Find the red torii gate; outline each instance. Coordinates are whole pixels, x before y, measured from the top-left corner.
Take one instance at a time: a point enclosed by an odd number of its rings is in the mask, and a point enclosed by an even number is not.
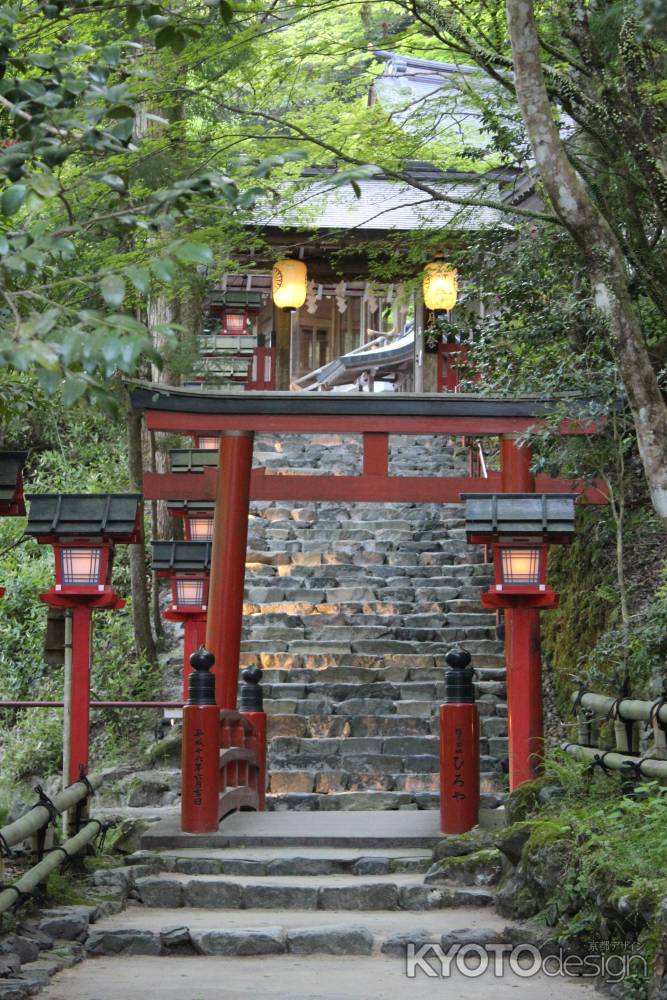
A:
[[[556,413],[564,401],[535,396],[505,399],[469,394],[299,394],[278,392],[226,394],[140,383],[132,392],[132,406],[144,412],[148,430],[193,435],[221,434],[218,467],[191,473],[145,474],[144,495],[151,500],[216,500],[206,644],[215,657],[216,697],[220,709],[236,709],[244,588],[249,500],[435,503],[459,503],[461,492],[559,493],[578,492],[590,503],[607,503],[604,488],[530,473],[531,449],[516,438]],[[506,613],[506,642],[510,706],[509,751],[512,788],[536,774],[535,754],[542,742],[541,669],[538,609],[521,608],[521,614]],[[311,433],[361,434],[363,439],[363,470],[359,476],[309,475],[267,475],[265,469],[252,470],[254,433]],[[389,435],[449,435],[500,438],[501,470],[485,477],[393,476],[389,474]],[[594,425],[577,422],[577,408],[584,400],[565,396],[572,417],[560,424],[562,434],[593,433]]]

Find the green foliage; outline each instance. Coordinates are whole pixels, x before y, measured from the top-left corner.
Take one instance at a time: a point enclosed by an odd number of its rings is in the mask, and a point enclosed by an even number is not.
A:
[[[543,804],[535,794],[527,812],[531,819],[531,835],[524,847],[522,861],[529,869],[536,866],[541,852],[565,839],[570,842],[569,862],[560,879],[549,886],[548,896],[540,917],[558,939],[579,942],[581,947],[591,949],[591,941],[624,940],[632,951],[635,942],[652,967],[659,939],[658,909],[665,892],[663,872],[667,869],[667,838],[663,835],[667,817],[667,790],[652,782],[639,785],[632,795],[624,794],[626,787],[618,775],[591,774],[588,767],[571,759],[560,751],[553,751],[547,756],[545,782],[561,786],[562,796]],[[646,997],[646,981],[627,981],[628,996]],[[523,806],[528,802],[523,785],[510,795],[510,802],[520,797]]]
[[[19,518],[0,519],[0,581],[7,590],[0,604],[0,688],[4,700],[61,700],[63,689],[62,667],[47,666],[43,655],[48,608],[38,598],[54,584],[53,548],[22,537],[25,521]],[[116,492],[128,489],[125,428],[120,420],[103,417],[83,401],[65,411],[56,399],[48,399],[28,384],[34,393],[34,410],[49,413],[49,422],[41,434],[57,446],[33,452],[28,465],[28,489],[37,492]],[[124,611],[95,612],[92,687],[94,700],[147,700],[159,694],[160,679],[155,670],[135,654],[130,600]],[[41,776],[59,773],[62,759],[62,711],[58,709],[33,709],[3,715],[0,721],[4,781],[11,783],[39,772]],[[149,738],[153,720],[151,713],[107,711],[92,713],[92,760],[94,765],[133,755]],[[114,585],[120,594],[127,595],[130,589],[128,548],[120,545],[114,565]],[[18,419],[10,422],[12,445],[29,446],[34,443],[32,424],[28,419],[23,427]]]
[[[47,904],[60,906],[81,905],[89,905],[90,901],[85,895],[82,887],[73,880],[71,874],[63,874],[59,872],[52,872],[48,877],[45,886]]]

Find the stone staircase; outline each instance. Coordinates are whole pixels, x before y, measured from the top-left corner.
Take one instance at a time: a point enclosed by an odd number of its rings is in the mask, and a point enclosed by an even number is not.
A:
[[[299,505],[252,502],[250,519],[241,666],[262,666],[265,708],[269,718],[269,810],[432,809],[438,806],[438,708],[444,693],[445,655],[454,645],[463,644],[471,652],[478,677],[476,689],[482,724],[482,804],[490,808],[502,802],[507,744],[503,646],[496,637],[495,616],[481,611],[479,600],[491,577],[480,548],[466,545],[462,506],[442,505],[312,503]],[[255,463],[276,475],[359,473],[361,465],[361,439],[341,439],[332,435],[303,437],[261,435],[255,442]],[[391,438],[390,470],[393,475],[456,474],[465,471],[466,456],[452,439]],[[171,693],[178,698],[180,686],[180,654],[172,658]]]
[[[45,957],[39,969],[26,966],[20,993],[6,995],[8,1000],[27,996],[42,974],[45,999],[116,1000],[119,995],[134,1000],[149,996],[241,999],[249,994],[271,1000],[362,1000],[380,1000],[406,976],[406,953],[428,943],[446,951],[469,944],[501,944],[524,939],[525,931],[508,926],[492,909],[504,862],[489,833],[442,840],[435,824],[421,820],[421,832],[414,829],[416,817],[385,813],[378,824],[375,813],[335,818],[328,839],[323,816],[278,816],[265,828],[268,817],[236,815],[229,846],[150,847],[126,857],[121,867],[99,869],[90,876],[90,892],[100,901],[96,904],[49,910],[18,931],[40,937]],[[69,966],[85,956],[95,959],[61,972],[64,965],[47,959],[67,952]],[[459,995],[471,998],[485,995],[484,991],[468,993],[464,977],[454,970]],[[348,831],[346,847],[339,844],[344,827]],[[508,972],[512,986],[522,982]]]

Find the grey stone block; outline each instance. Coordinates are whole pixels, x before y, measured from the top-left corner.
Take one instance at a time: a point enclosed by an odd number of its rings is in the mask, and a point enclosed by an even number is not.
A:
[[[479,928],[475,929],[466,928],[448,932],[441,936],[441,947],[446,951],[455,944],[461,945],[476,944],[483,947],[489,944],[502,944],[508,941],[507,937],[504,932],[498,929]]]
[[[86,949],[89,955],[143,955],[156,956],[161,954],[161,944],[159,936],[148,930],[130,929],[115,929],[113,930],[95,930],[90,933],[86,943]]]
[[[5,978],[10,977],[20,972],[21,966],[21,962],[19,956],[14,953],[5,953],[0,958],[0,978]]]
[[[325,954],[336,955],[371,955],[373,946],[373,936],[367,928],[360,926],[326,926],[328,927],[295,929],[288,931],[287,940],[288,952],[298,955]]]
[[[141,901],[146,907],[173,908],[183,906],[183,883],[175,880],[165,879],[158,879],[150,877],[145,879],[138,879],[135,887]]]
[[[278,954],[284,953],[286,949],[285,935],[281,927],[223,930],[199,930],[191,929],[190,934],[193,945],[199,954],[221,956],[248,956]]]
[[[438,773],[440,768],[438,756],[426,754],[421,754],[412,756],[406,756],[403,760],[402,770],[407,773],[414,773],[418,774],[429,773]]]
[[[267,874],[267,866],[266,862],[250,860],[236,859],[229,859],[221,863],[225,875],[232,875],[237,876],[241,875],[260,876]]]
[[[0,954],[5,955],[9,955],[13,959],[18,958],[19,962],[23,964],[34,962],[39,958],[39,947],[34,941],[27,937],[13,933],[5,936],[0,941]]]
[[[186,883],[183,892],[183,906],[189,906],[216,909],[242,909],[243,888],[240,884],[233,882],[194,880]]]
[[[352,870],[355,875],[367,875],[388,874],[390,870],[390,862],[388,858],[376,857],[361,857],[352,865]]]
[[[188,926],[178,925],[176,926],[161,928],[160,933],[160,940],[163,951],[169,955],[191,955],[196,953],[190,937],[190,932]]]
[[[38,923],[38,929],[52,938],[63,939],[71,941],[84,939],[89,926],[91,911],[89,907],[62,907],[45,911]]]
[[[32,995],[38,991],[39,987],[34,985],[28,979],[5,979],[0,982],[0,1000],[21,1000]]]
[[[398,890],[395,884],[389,883],[373,884],[368,883],[355,886],[334,886],[321,888],[319,900],[321,909],[326,910],[395,910],[398,906]]]
[[[431,943],[438,943],[438,934],[423,928],[419,928],[411,931],[397,933],[384,940],[381,947],[381,953],[398,956],[405,956],[407,952],[407,945],[412,942],[417,950],[423,945]]]
[[[246,886],[243,893],[245,908],[250,909],[289,909],[312,910],[317,909],[318,899],[318,888],[314,886],[256,884]]]
[[[208,875],[221,874],[223,870],[223,864],[220,860],[209,858],[176,858],[173,870],[178,873],[192,875]]]
[[[267,873],[272,876],[291,876],[298,875],[302,876],[339,874],[345,872],[348,866],[346,862],[322,858],[303,858],[295,857],[272,860],[268,865]]]

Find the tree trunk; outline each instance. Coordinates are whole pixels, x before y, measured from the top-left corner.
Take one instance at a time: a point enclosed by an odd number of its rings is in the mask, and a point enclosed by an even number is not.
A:
[[[513,53],[517,98],[542,180],[554,210],[582,250],[597,307],[606,318],[614,346],[616,358],[635,424],[638,446],[654,508],[667,526],[667,408],[648,354],[640,323],[629,294],[627,268],[622,250],[610,226],[598,209],[585,182],[569,161],[566,150],[554,122],[553,113],[545,85],[532,0],[506,0],[508,21]]]
[[[157,662],[157,653],[151,626],[148,584],[148,574],[145,544],[129,545],[132,605],[135,645],[138,654],[143,655],[152,663]],[[143,466],[141,432],[141,414],[130,407],[128,411],[128,444],[130,483],[132,490],[141,493],[143,489]],[[140,504],[140,522],[144,524],[144,505],[142,500]]]

